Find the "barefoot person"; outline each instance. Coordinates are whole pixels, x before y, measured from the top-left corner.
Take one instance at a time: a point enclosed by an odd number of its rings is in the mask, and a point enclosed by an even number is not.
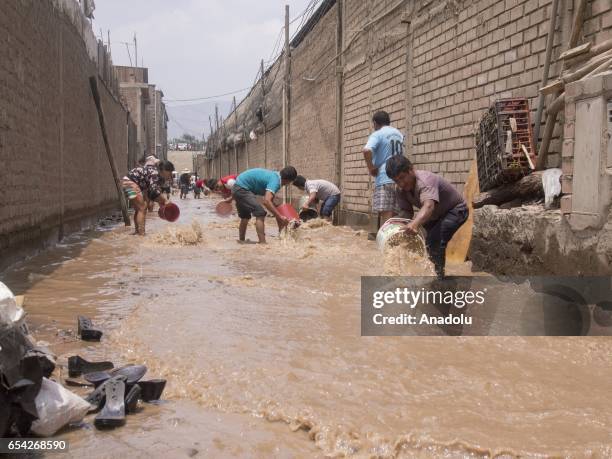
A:
[[[445,274],[446,248],[453,235],[463,224],[467,220],[469,212],[465,201],[456,188],[442,177],[429,171],[416,170],[408,159],[401,155],[390,158],[386,164],[386,174],[397,183],[397,195],[399,208],[405,212],[405,217],[413,220],[405,226],[405,231],[416,234],[421,225],[427,232],[426,244],[429,257],[434,264],[436,273],[439,278],[443,278]],[[421,210],[414,216],[413,205]]]
[[[180,199],[186,199],[191,187],[191,175],[188,170],[185,169],[179,178],[180,195]]]
[[[310,208],[316,202],[320,202],[320,208],[319,215],[326,220],[331,220],[333,211],[340,201],[341,197],[341,193],[338,187],[331,182],[322,179],[316,180],[307,180],[305,177],[298,175],[293,183],[297,188],[308,193],[308,199],[302,206],[303,210]]]
[[[237,178],[232,193],[240,219],[239,232],[239,242],[245,241],[247,227],[252,215],[256,218],[255,226],[260,244],[265,242],[265,224],[266,210],[276,218],[279,230],[289,223],[288,219],[279,213],[273,203],[274,195],[280,190],[281,186],[286,186],[292,183],[298,174],[293,166],[287,166],[279,172],[260,168],[250,169],[240,174]],[[256,196],[264,196],[263,205],[259,203]]]
[[[129,171],[127,175],[123,178],[122,185],[124,191],[131,202],[135,210],[134,218],[135,230],[134,234],[145,235],[145,220],[147,209],[146,195],[150,201],[158,202],[161,206],[165,205],[167,201],[162,194],[162,188],[166,180],[171,180],[174,166],[171,162],[163,160],[158,162],[156,166],[145,166],[137,167]]]
[[[364,159],[370,175],[376,178],[372,204],[372,211],[378,214],[378,227],[397,214],[397,207],[394,182],[387,176],[385,165],[388,159],[395,155],[402,155],[404,138],[399,130],[391,126],[389,114],[384,111],[379,111],[374,114],[372,119],[374,131],[370,136],[363,150]]]

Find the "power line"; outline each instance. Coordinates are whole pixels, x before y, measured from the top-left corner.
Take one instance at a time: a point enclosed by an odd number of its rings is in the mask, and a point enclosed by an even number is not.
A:
[[[195,98],[183,99],[165,99],[165,102],[188,102],[193,101],[208,100],[217,98],[229,95],[237,94],[251,89],[251,87],[246,87],[248,88],[244,88],[237,90],[233,91],[222,94],[215,95]]]

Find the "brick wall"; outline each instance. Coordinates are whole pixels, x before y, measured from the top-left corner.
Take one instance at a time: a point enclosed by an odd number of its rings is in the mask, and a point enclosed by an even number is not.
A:
[[[479,0],[463,2],[463,6],[456,10],[443,8],[444,2],[436,2],[416,11],[411,43],[413,55],[413,135],[411,139],[414,160],[422,168],[442,174],[461,189],[466,179],[474,153],[474,133],[484,112],[498,98],[528,97],[531,108],[535,110],[545,56],[546,41],[551,13],[551,1],[510,0],[506,1]],[[559,19],[553,56],[559,56],[562,20]],[[558,165],[560,146],[557,140],[552,146],[551,165]],[[550,69],[550,78],[556,77],[560,69],[555,63]]]
[[[337,16],[336,7],[332,7],[316,26],[292,52],[291,61],[291,97],[289,163],[298,169],[298,173],[308,178],[335,181],[336,121],[336,76],[334,64],[322,69],[336,54],[336,26]],[[317,76],[316,81],[305,80]]]
[[[291,89],[289,162],[302,174],[308,177],[335,180],[336,118],[335,69],[333,65],[322,67],[336,55],[336,10],[334,6],[315,26],[313,30],[292,50],[291,63]],[[280,89],[283,76],[281,58],[266,73],[266,125],[268,130],[264,135],[262,124],[253,126],[258,138],[245,145],[244,138],[248,136],[249,122],[253,115],[245,112],[254,110],[261,105],[261,93],[257,85],[248,97],[237,107],[238,130],[234,113],[230,114],[224,123],[227,140],[219,150],[221,158],[221,175],[244,171],[247,167],[247,148],[248,150],[248,168],[261,167],[278,170],[283,167],[281,108]],[[218,175],[219,159],[202,162],[201,175]],[[237,143],[238,169],[236,165],[233,143],[230,135],[240,134],[241,140]],[[319,74],[316,81],[306,81]]]
[[[414,0],[403,2],[395,0],[368,1],[344,0],[343,28],[343,86],[342,179],[343,199],[341,207],[346,214],[354,213],[367,217],[370,213],[373,182],[364,165],[362,150],[372,129],[370,118],[379,109],[389,111],[393,125],[405,133],[407,154],[419,168],[439,173],[462,190],[475,155],[474,133],[483,114],[496,99],[525,97],[529,99],[534,122],[538,92],[544,64],[546,43],[551,15],[551,0]],[[292,52],[291,99],[290,160],[300,173],[334,179],[336,89],[333,64],[313,84],[300,77],[310,76],[335,55],[335,31],[338,9],[334,5]],[[612,6],[609,0],[592,0],[588,2],[581,42],[588,40],[597,44],[612,37]],[[575,0],[560,0],[549,81],[558,75],[560,67],[555,60],[565,48],[571,28]],[[268,133],[267,152],[267,167],[280,167],[282,156],[282,138],[280,133]],[[561,123],[555,132],[547,165],[561,168]],[[262,134],[258,132],[259,140],[249,143],[250,167],[263,166]],[[261,94],[255,88],[237,110],[246,107],[253,113],[260,102],[253,103]],[[268,92],[267,104],[280,108],[280,93]]]
[[[392,0],[385,0],[378,2],[363,2],[356,0],[349,0],[345,2],[344,19],[344,43],[347,50],[344,56],[344,87],[343,180],[343,209],[349,212],[368,213],[371,208],[371,198],[374,184],[373,179],[367,173],[362,152],[368,136],[372,132],[371,117],[376,110],[384,110],[389,112],[393,126],[406,133],[406,45],[407,27],[401,21],[402,8],[394,8],[399,2]],[[381,18],[365,30],[363,26],[380,17]],[[393,8],[392,13],[384,15]]]
[[[75,223],[104,209],[116,205],[116,192],[100,132],[96,108],[91,95],[88,78],[99,72],[83,36],[83,28],[73,26],[75,16],[55,8],[50,0],[26,0],[19,2],[0,2],[0,39],[4,45],[0,47],[0,160],[2,164],[3,201],[0,207],[0,259],[3,266],[9,263],[19,247],[40,246],[40,242],[58,238]],[[127,113],[115,95],[108,90],[103,81],[99,85],[111,146],[120,172],[127,170]]]

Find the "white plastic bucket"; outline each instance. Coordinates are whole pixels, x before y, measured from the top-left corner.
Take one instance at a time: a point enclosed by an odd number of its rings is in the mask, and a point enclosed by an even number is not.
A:
[[[382,225],[377,234],[376,241],[378,247],[380,251],[384,251],[390,238],[402,231],[402,228],[412,221],[410,219],[400,218],[391,218]],[[418,242],[423,256],[426,252],[426,248],[424,235],[421,229],[418,234],[413,236],[418,239]]]

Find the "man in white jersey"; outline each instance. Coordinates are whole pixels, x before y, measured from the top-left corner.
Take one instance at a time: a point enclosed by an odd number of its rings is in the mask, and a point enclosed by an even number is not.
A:
[[[403,154],[404,146],[404,137],[399,130],[391,126],[389,114],[384,111],[378,111],[372,116],[374,131],[370,136],[363,150],[364,159],[370,175],[376,178],[372,204],[372,211],[378,214],[379,219],[378,226],[380,227],[384,222],[398,214],[397,202],[394,182],[387,176],[385,167],[387,160],[393,156]]]

